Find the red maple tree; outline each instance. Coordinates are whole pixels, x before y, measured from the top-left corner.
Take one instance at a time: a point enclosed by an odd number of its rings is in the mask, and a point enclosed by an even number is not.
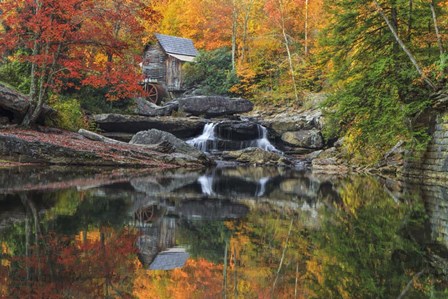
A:
[[[142,4],[138,1],[118,1],[114,0],[97,2],[92,0],[24,0],[20,1],[6,0],[0,3],[3,29],[0,33],[0,52],[5,53],[11,53],[21,48],[18,59],[31,64],[30,79],[30,92],[31,108],[21,124],[28,125],[36,121],[50,92],[66,87],[76,87],[73,82],[80,82],[85,85],[91,85],[95,87],[108,87],[108,98],[114,100],[132,96],[142,90],[138,84],[140,73],[138,66],[140,54],[136,52],[137,39],[143,31],[137,20],[137,12]]]

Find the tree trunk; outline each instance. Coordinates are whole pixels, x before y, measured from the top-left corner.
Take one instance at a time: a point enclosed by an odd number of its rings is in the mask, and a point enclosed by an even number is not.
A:
[[[297,260],[296,264],[295,281],[294,295],[294,299],[297,299],[298,295],[298,280],[299,270],[298,272],[299,267],[299,263]]]
[[[305,3],[305,25],[304,32],[305,36],[304,47],[304,53],[306,57],[308,54],[308,20],[309,4],[309,0],[306,0]]]
[[[231,60],[232,58],[231,64],[232,62],[232,72],[235,72],[236,66],[235,58],[236,56],[236,44],[237,24],[237,15],[236,4],[235,0],[233,0],[232,22],[232,41],[231,39],[232,48],[231,53],[232,57]]]
[[[409,0],[409,13],[407,31],[407,41],[409,42],[411,41],[412,23],[413,5],[413,0]]]
[[[443,42],[442,44],[441,36],[439,32],[439,29],[436,14],[435,9],[435,5],[434,0],[431,0],[433,1],[429,4],[430,6],[431,12],[434,25],[434,27],[437,39],[438,46],[440,53],[441,58],[444,53]]]
[[[245,11],[243,29],[242,43],[241,52],[241,61],[244,62],[245,62],[246,50],[247,38],[248,24],[250,17],[251,10],[254,2],[254,0],[250,0],[250,1],[247,7],[246,5]]]
[[[237,271],[237,267],[236,252],[236,248],[234,247],[233,253],[234,271],[234,298],[237,299],[238,297],[238,288]]]
[[[287,237],[285,243],[280,261],[279,266],[277,270],[275,280],[274,280],[271,292],[271,298],[275,298],[274,294],[276,285],[279,277],[280,272],[282,268],[286,252],[288,246],[289,240],[291,233],[293,225],[294,219],[291,219]]]
[[[385,14],[383,10],[379,4],[377,0],[374,0],[374,3],[378,12],[382,17],[385,21],[393,35],[396,41],[402,49],[406,54],[413,65],[424,81],[431,89],[436,90],[436,88],[432,81],[424,74],[415,58],[400,38],[397,33],[393,25]]]
[[[290,51],[288,37],[286,33],[283,4],[282,0],[279,0],[280,11],[281,17],[281,28],[283,37],[288,59],[292,82],[294,90],[295,98],[298,103],[299,100],[298,91],[297,89],[295,77],[294,70],[291,53]]]
[[[37,83],[37,79],[36,75],[37,69],[37,65],[34,61],[31,63],[30,80],[30,93],[29,91],[30,104],[28,110],[23,119],[21,125],[25,126],[29,126],[31,122],[31,118],[35,109],[36,105]],[[32,54],[32,57],[36,57],[40,51],[40,47],[38,42],[39,34],[34,35],[34,42]],[[39,13],[41,5],[40,1],[35,1],[36,9],[34,13],[36,15]]]
[[[227,297],[227,261],[228,243],[228,241],[226,241],[225,246],[224,258],[223,273],[223,298],[226,299]]]

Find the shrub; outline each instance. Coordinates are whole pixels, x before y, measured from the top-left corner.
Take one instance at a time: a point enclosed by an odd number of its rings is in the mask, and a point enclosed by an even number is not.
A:
[[[236,75],[232,70],[231,59],[231,52],[226,48],[220,48],[209,52],[200,52],[196,59],[195,63],[188,63],[184,66],[185,80],[185,84],[187,88],[198,88],[205,94],[218,94],[222,95],[231,94],[230,90],[232,86],[238,82],[238,79]]]
[[[15,60],[13,56],[11,59],[7,59],[2,63],[0,65],[0,81],[8,84],[19,91],[26,94],[29,92],[30,86],[30,64],[28,63],[21,62],[16,59]]]
[[[76,131],[81,128],[88,128],[89,124],[84,115],[81,109],[79,101],[75,99],[62,99],[58,97],[54,96],[50,99],[50,104],[58,113],[56,119],[50,121],[49,125],[55,126],[65,130]]]

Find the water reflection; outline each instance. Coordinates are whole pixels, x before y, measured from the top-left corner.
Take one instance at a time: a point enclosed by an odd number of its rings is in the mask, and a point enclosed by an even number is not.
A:
[[[25,191],[39,189],[38,173],[34,170],[29,173],[17,171],[26,190],[18,191],[20,184],[5,180],[15,180],[14,175],[0,174],[5,181],[0,190],[0,297],[37,297],[41,298],[58,297],[216,298],[220,297],[241,298],[397,298],[403,291],[406,298],[445,298],[448,294],[448,275],[446,187],[399,187],[393,198],[383,182],[370,177],[337,178],[320,176],[283,169],[282,168],[219,168],[203,172],[169,171],[128,176],[115,170],[112,175],[94,172],[83,176],[78,171],[66,176],[69,188],[48,188],[64,182],[62,169],[58,169],[54,176],[46,169],[44,189],[53,191]]]

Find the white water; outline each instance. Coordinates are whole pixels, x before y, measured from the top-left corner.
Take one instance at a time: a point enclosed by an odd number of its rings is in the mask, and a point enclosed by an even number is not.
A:
[[[199,184],[201,185],[202,193],[210,196],[214,194],[213,187],[213,176],[208,176],[204,175],[198,178],[198,180]]]
[[[268,177],[264,177],[260,179],[258,183],[257,190],[255,196],[258,197],[264,196],[264,195],[266,191],[266,186],[267,182],[271,179]]]
[[[266,151],[281,153],[281,151],[277,150],[270,142],[267,137],[267,129],[264,127],[260,125],[258,125],[259,135],[261,138],[256,140],[256,147],[258,147]]]
[[[218,143],[219,139],[215,135],[215,128],[220,123],[209,123],[204,126],[203,133],[199,136],[195,138],[188,140],[187,143],[191,145],[204,152],[212,152],[218,150]],[[254,140],[241,141],[240,145],[241,149],[249,147],[257,147],[262,149],[266,151],[282,154],[282,152],[275,148],[267,138],[268,133],[266,128],[260,125],[257,125],[258,133],[259,138]]]
[[[215,123],[208,123],[204,126],[203,133],[199,136],[197,137],[187,141],[187,143],[195,147],[204,152],[208,152],[210,150],[207,145],[207,141],[213,141],[213,150],[215,147],[215,139],[216,141],[215,134],[215,128],[218,123],[214,124]]]
[[[210,196],[215,195],[216,195],[216,193],[213,189],[214,179],[214,175],[201,175],[197,180],[201,187],[202,194]],[[266,186],[268,182],[270,179],[270,177],[264,177],[260,179],[259,179],[257,183],[257,185],[254,196],[257,197],[261,197],[265,195],[266,191]]]

